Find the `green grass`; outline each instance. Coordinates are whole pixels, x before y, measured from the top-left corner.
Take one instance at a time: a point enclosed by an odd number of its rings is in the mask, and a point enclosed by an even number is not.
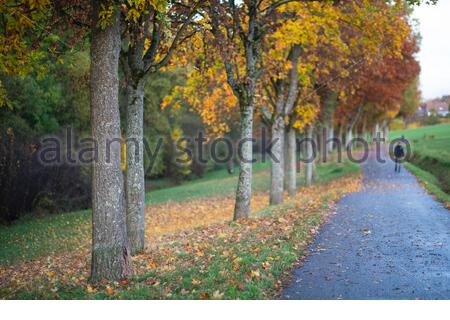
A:
[[[431,126],[427,126],[414,129],[398,130],[390,133],[390,139],[399,138],[402,134],[410,142],[413,152],[418,154],[425,155],[435,158],[444,163],[450,163],[450,123],[445,123]]]
[[[410,142],[413,154],[410,163],[407,167],[423,182],[428,191],[436,195],[437,199],[444,201],[448,201],[450,190],[450,123],[441,124],[413,129],[401,130],[391,132],[390,137],[392,139],[400,137],[402,134]]]
[[[219,298],[232,299],[261,299],[275,296],[282,278],[291,270],[292,266],[304,253],[305,243],[311,239],[310,230],[319,226],[328,207],[329,200],[327,195],[332,193],[325,190],[324,196],[320,198],[322,205],[309,215],[294,215],[289,229],[273,229],[271,224],[260,223],[258,233],[238,223],[230,222],[230,228],[237,234],[242,234],[242,238],[235,242],[217,237],[204,241],[213,241],[205,252],[205,258],[199,258],[193,253],[185,253],[175,250],[177,262],[173,271],[168,272],[152,271],[130,279],[130,284],[125,288],[115,285],[114,295],[105,294],[105,287],[99,286],[95,292],[88,292],[85,287],[68,283],[50,283],[46,280],[37,278],[30,289],[0,289],[0,296],[18,299],[152,299],[166,298],[177,299]],[[12,226],[0,228],[0,240],[2,244],[0,251],[0,266],[59,252],[70,252],[82,245],[87,245],[85,239],[90,236],[90,210],[68,213],[38,218],[30,218]],[[237,180],[237,173],[231,176],[224,170],[207,174],[204,178],[175,187],[153,191],[147,194],[152,203],[160,203],[166,201],[183,201],[187,199],[234,194]],[[317,184],[360,172],[359,166],[348,161],[340,164],[332,163],[321,164],[317,168],[318,178]],[[278,216],[287,213],[291,215],[302,210],[293,199],[279,206],[273,206],[257,212],[256,216],[271,220],[278,221]],[[255,165],[254,189],[258,191],[268,190],[270,180],[269,163]],[[225,250],[232,252],[232,258],[221,256]],[[251,277],[254,270],[261,272],[261,276]],[[267,270],[261,267],[269,261],[271,266]],[[303,174],[299,174],[298,182],[302,184]],[[239,260],[239,270],[235,268],[235,262]],[[201,279],[200,283],[195,283],[194,279]],[[59,287],[56,293],[52,287]],[[177,246],[176,242],[168,246]],[[259,238],[264,235],[264,242]],[[200,261],[204,267],[199,267]],[[170,289],[170,295],[165,291]],[[198,267],[186,267],[194,265]]]
[[[43,217],[32,217],[22,220],[10,226],[0,226],[0,241],[2,245],[0,249],[0,265],[7,265],[21,261],[26,261],[38,257],[74,249],[85,244],[83,240],[91,235],[91,210],[56,214]],[[213,197],[232,196],[236,188],[238,169],[233,175],[229,175],[227,171],[224,169],[206,174],[204,178],[196,180],[174,187],[152,191],[146,194],[147,203],[153,204],[171,201],[179,202],[194,199]],[[349,162],[339,164],[329,163],[318,165],[319,182],[324,182],[357,172],[360,166]],[[253,190],[258,191],[267,191],[270,185],[269,162],[255,164],[254,169]],[[297,176],[299,185],[303,184],[303,172]]]
[[[336,163],[330,162],[321,164],[317,167],[318,179],[316,182],[319,183],[327,182],[347,175],[355,173],[360,172],[360,167],[358,164],[348,161],[344,161],[341,163]],[[300,185],[304,185],[304,172],[299,175],[297,181]]]
[[[179,268],[174,272],[159,278],[155,273],[149,273],[134,280],[135,287],[120,294],[120,298],[129,299],[157,299],[162,296],[159,288],[145,285],[145,279],[156,278],[162,283],[177,283],[182,277],[182,284],[172,291],[171,299],[200,299],[203,292],[209,298],[214,298],[214,292],[218,292],[220,296],[215,298],[236,299],[262,299],[267,298],[267,292],[272,292],[271,296],[276,293],[276,281],[281,278],[291,269],[293,264],[304,254],[303,248],[299,249],[297,245],[310,239],[310,230],[321,224],[324,217],[320,214],[313,214],[300,219],[293,227],[293,231],[288,239],[281,239],[274,237],[263,243],[259,242],[258,238],[253,234],[248,234],[237,243],[224,243],[219,240],[213,247],[218,248],[224,248],[237,254],[234,261],[239,260],[239,270],[233,270],[233,260],[222,257],[212,259],[204,271],[197,268]],[[249,279],[249,273],[258,268],[263,276],[257,281]],[[271,262],[270,270],[262,270],[261,265],[267,261]],[[201,279],[201,283],[197,285],[192,285],[192,279]],[[219,274],[224,270],[229,271],[226,276]],[[182,294],[181,289],[188,290],[189,294]],[[251,248],[258,247],[258,252],[252,252]],[[215,250],[207,254],[217,254]],[[269,260],[275,256],[277,260]],[[250,245],[242,246],[243,242]]]
[[[237,242],[230,243],[219,239],[214,239],[210,249],[205,251],[205,256],[214,258],[199,262],[194,254],[179,254],[173,271],[163,273],[155,271],[151,271],[139,276],[132,277],[128,285],[124,289],[116,285],[113,296],[105,294],[105,285],[100,285],[95,292],[87,292],[85,287],[61,283],[53,283],[51,287],[59,287],[57,292],[51,291],[48,283],[37,282],[31,290],[19,290],[10,295],[4,293],[8,298],[21,299],[165,299],[259,299],[274,298],[278,292],[279,280],[285,278],[294,264],[304,253],[305,245],[311,238],[310,230],[319,226],[323,221],[323,214],[318,212],[300,218],[293,222],[292,229],[285,237],[281,238],[274,235],[262,243],[254,233],[248,233]],[[233,253],[233,258],[221,256],[223,249]],[[265,270],[260,267],[270,260],[270,270]],[[251,276],[252,270],[258,270],[260,274],[257,279]],[[233,229],[242,229],[241,225],[234,225]],[[195,265],[202,265],[202,268],[196,267],[185,267]],[[240,267],[234,267],[237,260]],[[195,278],[199,283],[193,282]],[[253,250],[258,247],[258,251]]]
[[[205,177],[177,186],[153,191],[146,193],[146,203],[151,204],[156,204],[171,201],[182,201],[209,197],[234,195],[235,194],[239,171],[237,167],[235,171],[231,176],[225,169],[209,172]],[[349,162],[338,164],[329,162],[318,166],[319,181],[324,182],[359,170],[359,166]],[[252,191],[268,191],[270,184],[270,175],[269,170],[271,162],[267,161],[263,163],[255,163],[253,167],[254,177],[252,187]],[[298,174],[298,185],[304,184],[304,174]]]
[[[444,203],[450,203],[450,195],[446,193],[441,189],[439,180],[435,176],[428,172],[419,168],[411,163],[405,163],[405,167],[418,178],[418,179],[431,194],[435,195],[436,199]]]
[[[218,196],[231,195],[235,192],[239,171],[237,167],[233,174],[229,174],[227,170],[223,169],[209,172],[203,177],[177,186],[148,192],[146,195],[146,203],[151,204],[156,204],[171,201],[176,201],[180,202],[186,200],[202,198]],[[255,176],[252,187],[254,191],[262,191],[267,190],[270,181],[270,177],[268,175],[269,162],[262,163],[254,163],[253,170]]]
[[[0,266],[14,263],[22,260],[26,261],[36,257],[48,255],[67,250],[76,250],[81,244],[83,239],[90,237],[91,229],[91,210],[89,210],[57,214],[43,217],[34,217],[22,220],[11,226],[0,226],[0,241],[1,245],[0,254]]]

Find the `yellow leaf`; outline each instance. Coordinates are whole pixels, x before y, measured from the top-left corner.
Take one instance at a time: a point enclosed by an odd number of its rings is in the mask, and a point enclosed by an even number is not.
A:
[[[260,277],[260,273],[259,269],[255,269],[257,270],[252,270],[250,274],[252,277]]]

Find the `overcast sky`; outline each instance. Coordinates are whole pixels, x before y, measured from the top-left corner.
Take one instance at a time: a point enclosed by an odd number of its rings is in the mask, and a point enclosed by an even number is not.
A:
[[[450,94],[450,0],[439,0],[438,4],[434,6],[430,5],[424,5],[415,8],[413,17],[419,20],[419,29],[422,37],[421,50],[418,56],[421,66],[421,77],[420,75],[422,95],[424,99],[439,97],[445,94]]]

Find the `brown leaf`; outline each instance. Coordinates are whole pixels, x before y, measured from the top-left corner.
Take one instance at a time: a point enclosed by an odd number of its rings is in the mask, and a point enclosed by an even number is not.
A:
[[[109,295],[113,295],[114,293],[114,289],[108,286],[107,286],[105,290],[106,294]]]

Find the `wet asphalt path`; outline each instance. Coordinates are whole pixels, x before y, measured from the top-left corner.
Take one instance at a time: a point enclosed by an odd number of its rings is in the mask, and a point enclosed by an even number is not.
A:
[[[360,192],[349,194],[338,202],[336,213],[323,225],[302,266],[294,271],[290,285],[282,293],[282,299],[450,299],[450,211],[436,201],[421,188],[415,177],[403,168],[400,174],[394,172],[394,164],[390,161],[382,166],[372,158],[363,166],[364,178],[364,187]]]

